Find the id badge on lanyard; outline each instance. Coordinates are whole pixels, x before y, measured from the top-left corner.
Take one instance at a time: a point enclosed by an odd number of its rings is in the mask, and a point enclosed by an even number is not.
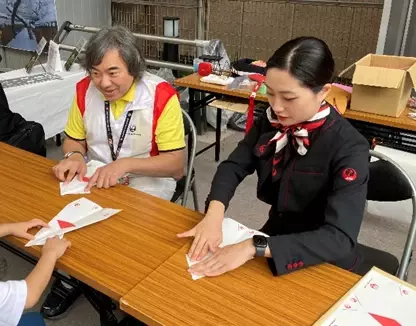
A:
[[[132,117],[133,111],[128,111],[122,130],[119,141],[117,147],[116,152],[114,152],[114,144],[112,131],[110,121],[110,104],[109,100],[104,102],[106,127],[108,143],[113,161],[117,160],[119,156],[125,137]],[[129,176],[124,177],[120,178],[118,182],[122,184],[129,185]]]

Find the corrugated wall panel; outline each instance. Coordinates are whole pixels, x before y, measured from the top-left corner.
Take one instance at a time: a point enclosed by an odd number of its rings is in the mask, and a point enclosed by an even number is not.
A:
[[[208,0],[208,24],[207,39],[220,39],[224,44],[228,54],[231,59],[247,57],[266,60],[284,42],[298,36],[314,36],[324,39],[328,44],[335,58],[337,71],[341,70],[357,59],[370,52],[375,52],[377,44],[383,6],[383,0],[327,0],[323,1],[313,0]],[[118,23],[128,26],[131,19],[134,24],[133,30],[142,33],[162,35],[162,16],[174,15],[180,17],[180,37],[192,39],[195,37],[196,22],[197,16],[191,0],[186,1],[188,8],[178,8],[184,5],[178,0],[169,0],[150,1],[140,0],[113,0],[112,10],[114,19]],[[161,45],[155,42],[145,42],[143,46],[146,57],[160,59]],[[194,49],[180,46],[181,61],[196,55]],[[145,16],[144,22],[135,12],[143,12]]]

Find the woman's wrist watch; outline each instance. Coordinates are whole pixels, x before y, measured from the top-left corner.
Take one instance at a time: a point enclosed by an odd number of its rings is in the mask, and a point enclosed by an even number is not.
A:
[[[254,235],[252,239],[253,243],[253,247],[254,246],[256,251],[255,253],[255,257],[264,257],[265,255],[266,249],[268,244],[267,241],[266,237],[261,235]]]

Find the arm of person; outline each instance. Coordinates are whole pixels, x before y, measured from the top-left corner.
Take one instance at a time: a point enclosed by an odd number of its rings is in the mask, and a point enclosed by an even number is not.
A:
[[[25,309],[32,308],[38,301],[48,284],[53,272],[56,263],[57,257],[53,252],[50,252],[41,256],[38,262],[32,271],[27,277],[25,281],[27,285],[27,297],[25,305]]]
[[[253,152],[261,132],[263,123],[265,123],[266,115],[255,121],[255,123],[243,140],[239,143],[237,147],[231,154],[228,159],[220,164],[215,175],[211,186],[211,190],[206,202],[206,213],[204,219],[191,229],[185,232],[178,234],[178,237],[195,237],[188,254],[192,261],[199,261],[207,254],[208,250],[215,253],[222,241],[222,223],[225,211],[237,187],[246,176],[254,172],[255,157]]]
[[[64,142],[63,147],[64,154],[71,152],[80,152],[84,157],[87,149],[85,140],[86,138],[86,132],[82,115],[80,110],[77,104],[77,98],[75,94],[70,110],[68,120],[65,130],[66,137]],[[77,154],[73,157],[78,156]]]
[[[0,224],[0,238],[8,235],[11,234],[10,228],[10,224]]]
[[[265,113],[260,119],[256,120],[249,132],[225,161],[222,162],[218,167],[212,182],[210,192],[206,201],[206,212],[214,211],[216,213],[221,213],[223,215],[229,204],[239,184],[249,175],[255,172],[255,158],[253,151],[267,119]]]
[[[126,170],[131,173],[155,177],[172,177],[178,180],[183,177],[185,164],[185,140],[183,119],[180,105],[177,95],[170,98],[158,120],[155,132],[155,140],[159,151],[159,155],[146,158],[124,158],[126,166]]]
[[[42,249],[41,257],[35,267],[25,280],[27,285],[27,296],[25,304],[25,308],[32,308],[38,301],[48,284],[51,277],[57,261],[71,245],[71,242],[65,238],[60,239],[56,235],[56,237],[48,239]]]
[[[183,149],[180,149],[169,152],[161,152],[157,155],[152,157],[144,158],[124,158],[121,160],[125,160],[126,171],[131,173],[143,175],[153,177],[171,177],[177,180],[181,179],[184,174],[185,151]]]
[[[369,145],[363,137],[359,142],[339,137],[343,143],[334,158],[332,167],[333,181],[332,188],[328,196],[324,225],[317,230],[300,233],[274,236],[267,238],[269,248],[272,258],[269,262],[274,275],[281,275],[294,271],[289,266],[295,260],[302,261],[303,268],[325,262],[333,262],[343,258],[352,252],[357,242],[358,233],[360,229],[365,207],[369,174]],[[346,171],[352,172],[353,176],[349,181],[345,176]]]

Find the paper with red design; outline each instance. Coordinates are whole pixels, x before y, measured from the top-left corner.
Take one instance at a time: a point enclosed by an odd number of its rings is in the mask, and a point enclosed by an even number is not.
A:
[[[253,237],[255,235],[262,235],[267,237],[269,236],[259,231],[254,230],[250,229],[244,225],[230,218],[224,218],[222,226],[223,240],[219,247],[221,248],[229,245],[236,244]],[[189,267],[199,262],[199,261],[191,261],[187,254],[186,259]],[[191,274],[193,280],[197,280],[205,276],[202,275]],[[209,254],[201,260],[202,261],[211,256],[211,253],[207,253]]]
[[[28,242],[25,246],[28,247],[36,245],[44,245],[47,239],[56,236],[62,237],[64,234],[78,229],[104,220],[120,212],[122,210],[107,208],[103,208],[95,203],[85,198],[81,198],[66,205],[48,224],[50,228],[43,228],[35,235],[35,239]]]
[[[323,316],[315,325],[328,326],[362,325],[371,326],[405,326],[416,325],[416,291],[415,287],[374,267],[373,269],[366,274],[347,295],[339,301],[330,312]]]
[[[85,191],[86,186],[87,187],[89,180],[94,174],[98,168],[105,166],[105,164],[98,161],[92,160],[87,163],[87,171],[82,181],[78,180],[78,175],[75,176],[72,181],[65,185],[64,182],[60,182],[60,192],[61,196],[72,194],[89,194],[91,191]]]

